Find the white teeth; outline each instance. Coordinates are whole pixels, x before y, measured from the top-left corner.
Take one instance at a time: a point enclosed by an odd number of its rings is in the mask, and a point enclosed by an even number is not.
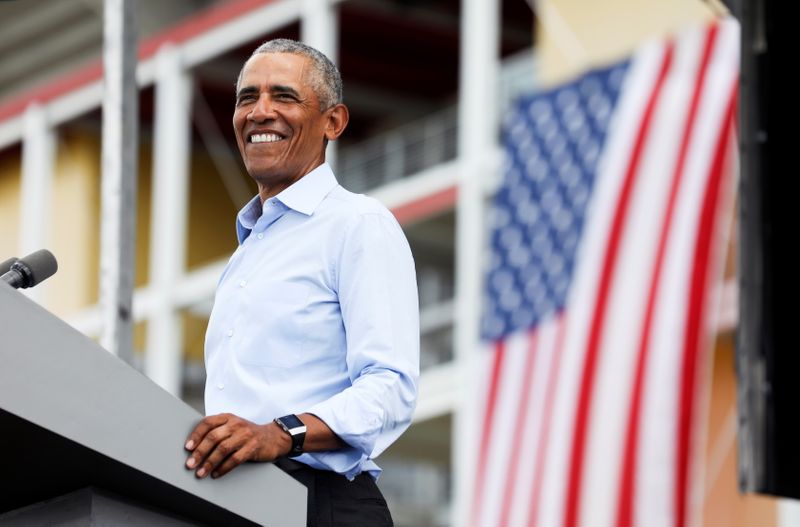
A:
[[[250,136],[250,142],[253,143],[274,142],[282,140],[283,138],[276,134],[268,133],[270,134],[254,134]]]

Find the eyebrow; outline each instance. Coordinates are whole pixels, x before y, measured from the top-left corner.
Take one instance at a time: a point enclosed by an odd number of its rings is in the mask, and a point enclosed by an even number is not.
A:
[[[249,95],[251,94],[258,93],[258,88],[257,88],[253,86],[250,86],[242,88],[237,92],[236,98],[238,99],[245,95]]]
[[[299,92],[293,88],[289,86],[281,85],[273,85],[268,88],[271,93],[288,93],[295,96],[299,98],[300,96]],[[242,97],[246,95],[256,94],[260,91],[257,87],[253,86],[248,86],[240,89],[237,94],[237,99]]]
[[[299,92],[293,88],[289,86],[279,85],[270,86],[270,93],[288,93],[295,96],[299,98],[300,96]]]

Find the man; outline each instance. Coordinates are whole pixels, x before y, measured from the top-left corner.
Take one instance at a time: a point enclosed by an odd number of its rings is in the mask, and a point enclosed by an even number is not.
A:
[[[415,404],[419,363],[418,303],[413,261],[406,239],[392,214],[375,200],[343,190],[325,161],[325,145],[342,134],[350,117],[342,102],[340,73],[326,57],[311,47],[281,38],[261,45],[245,64],[239,76],[233,122],[238,146],[248,172],[258,185],[258,195],[237,214],[238,245],[220,279],[206,337],[206,417],[196,427],[184,445],[191,454],[185,465],[200,477],[220,477],[245,461],[275,461],[309,488],[308,525],[391,525],[391,516],[375,483],[381,469],[372,461],[408,427]]]

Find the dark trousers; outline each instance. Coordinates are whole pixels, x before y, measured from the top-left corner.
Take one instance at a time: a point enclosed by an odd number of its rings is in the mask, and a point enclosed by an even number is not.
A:
[[[329,471],[319,470],[289,459],[280,459],[274,463],[291,475],[296,480],[304,485],[308,490],[307,527],[334,527],[345,526],[392,527],[393,522],[385,500],[372,477],[366,473],[359,474],[350,482],[346,477]]]

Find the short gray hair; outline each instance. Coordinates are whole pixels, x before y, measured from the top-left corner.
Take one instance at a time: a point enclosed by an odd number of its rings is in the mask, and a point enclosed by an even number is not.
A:
[[[287,53],[304,56],[310,60],[314,70],[310,78],[311,86],[318,98],[320,105],[320,110],[323,111],[342,102],[342,82],[339,70],[325,55],[316,49],[303,43],[293,40],[281,38],[267,41],[254,50],[250,58],[258,54],[269,53]],[[241,82],[244,69],[244,64],[236,82],[237,93]]]

